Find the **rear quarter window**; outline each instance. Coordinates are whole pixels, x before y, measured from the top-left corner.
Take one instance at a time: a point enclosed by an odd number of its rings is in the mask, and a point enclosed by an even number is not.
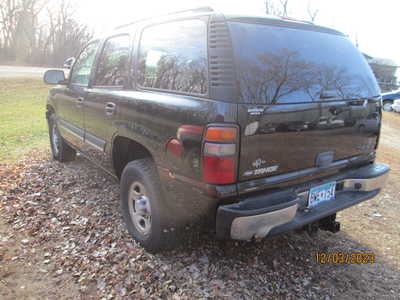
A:
[[[363,56],[353,44],[344,36],[321,32],[260,24],[237,22],[230,22],[230,29],[233,43],[238,82],[240,91],[240,103],[275,104],[299,103],[340,99],[354,99],[379,95],[379,89],[372,71]]]
[[[207,25],[203,20],[187,20],[161,24],[145,28],[142,33],[140,44],[139,65],[139,76],[138,80],[140,87],[191,94],[202,95],[206,94],[208,90],[207,81]]]

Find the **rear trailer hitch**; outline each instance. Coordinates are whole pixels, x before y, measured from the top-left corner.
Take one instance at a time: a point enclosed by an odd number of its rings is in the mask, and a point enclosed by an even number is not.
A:
[[[336,233],[340,231],[340,222],[337,222],[336,219],[336,214],[334,214],[319,220],[319,228],[322,230],[329,231],[333,233]]]
[[[320,229],[325,231],[329,231],[333,233],[336,233],[340,231],[340,222],[336,222],[336,214],[334,214],[309,224],[303,227],[303,228],[310,236],[314,236],[318,231]]]

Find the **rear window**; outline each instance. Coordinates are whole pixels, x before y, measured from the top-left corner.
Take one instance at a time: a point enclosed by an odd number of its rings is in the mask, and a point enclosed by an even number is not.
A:
[[[237,22],[230,22],[229,26],[232,36],[237,73],[237,77],[240,89],[240,102],[262,104],[298,103],[344,99],[353,99],[376,96],[380,94],[375,78],[367,62],[355,46],[344,36],[314,31],[266,25]]]

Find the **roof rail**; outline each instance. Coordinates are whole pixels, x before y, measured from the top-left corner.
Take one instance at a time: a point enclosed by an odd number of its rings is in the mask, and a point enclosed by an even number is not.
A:
[[[168,13],[155,16],[137,20],[138,21],[131,22],[127,24],[121,25],[116,27],[115,30],[123,28],[127,26],[132,25],[136,23],[152,19],[162,17],[170,16],[184,13],[193,12],[213,12],[214,10],[212,7],[208,6],[202,6],[204,7],[199,7],[173,12]]]
[[[299,19],[288,17],[283,16],[279,16],[280,19],[285,20],[291,21],[304,23],[312,25],[315,25],[315,23],[311,21]]]

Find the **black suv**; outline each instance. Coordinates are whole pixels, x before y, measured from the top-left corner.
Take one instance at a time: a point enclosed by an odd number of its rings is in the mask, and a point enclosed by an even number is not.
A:
[[[278,18],[220,14],[208,8],[200,8],[140,21],[120,27],[110,36],[90,42],[78,56],[66,80],[62,71],[51,70],[46,72],[44,82],[58,85],[50,90],[47,106],[47,113],[52,151],[55,159],[65,161],[73,159],[77,151],[121,181],[121,210],[128,229],[132,236],[150,251],[173,247],[192,224],[216,230],[217,237],[244,240],[269,236],[305,227],[335,231],[339,230],[339,223],[335,221],[336,212],[376,196],[380,191],[389,172],[389,166],[374,162],[381,126],[381,97],[375,78],[363,56],[342,33],[305,22]]]

